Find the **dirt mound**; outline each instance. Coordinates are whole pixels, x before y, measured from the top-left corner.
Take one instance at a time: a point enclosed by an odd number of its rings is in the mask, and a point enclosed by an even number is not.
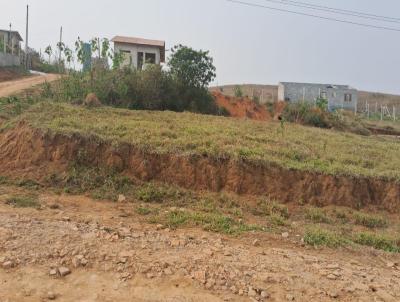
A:
[[[99,107],[102,105],[95,93],[89,93],[86,97],[84,101],[84,104],[85,106],[90,108]]]
[[[257,120],[266,121],[271,120],[271,116],[267,110],[265,106],[258,105],[253,101],[247,98],[238,98],[226,96],[219,92],[213,92],[213,96],[215,97],[216,102],[218,106],[224,108],[229,112],[232,117],[243,118],[247,118]]]
[[[394,181],[343,176],[336,176],[286,169],[272,164],[268,165],[261,165],[244,161],[239,162],[231,159],[215,159],[205,156],[180,156],[172,154],[157,154],[149,153],[127,144],[116,146],[98,139],[74,135],[70,136],[58,134],[45,133],[40,130],[30,128],[26,125],[20,124],[18,128],[9,131],[0,135],[0,165],[2,169],[2,173],[14,177],[27,177],[35,179],[44,179],[53,173],[60,173],[65,172],[69,164],[84,155],[85,159],[89,165],[98,166],[106,166],[119,171],[135,179],[146,181],[156,180],[194,190],[227,191],[243,194],[265,195],[283,202],[303,202],[321,205],[333,204],[354,207],[371,205],[379,206],[390,211],[400,211],[400,185]]]

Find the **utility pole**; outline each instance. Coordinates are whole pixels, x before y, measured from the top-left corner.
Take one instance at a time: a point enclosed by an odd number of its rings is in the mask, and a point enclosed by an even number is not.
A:
[[[60,34],[59,49],[59,64],[61,64],[61,60],[62,50],[61,52],[62,45],[62,41],[63,27],[61,26],[60,30]]]
[[[28,71],[29,68],[28,57],[28,41],[29,23],[29,5],[27,5],[26,18],[26,29],[25,46],[25,67]]]

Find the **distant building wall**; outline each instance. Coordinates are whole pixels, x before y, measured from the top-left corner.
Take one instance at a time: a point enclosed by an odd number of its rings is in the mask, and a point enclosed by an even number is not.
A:
[[[305,101],[315,103],[317,99],[322,98],[328,100],[328,109],[331,110],[339,109],[356,110],[358,101],[358,91],[348,86],[340,85],[318,84],[296,83],[279,83],[278,90],[278,100],[282,101],[293,102]]]
[[[135,45],[131,44],[123,43],[115,43],[115,44],[114,48],[116,52],[123,52],[124,54],[124,61],[122,65],[124,66],[128,66],[130,65],[135,68],[138,68],[138,53],[144,53],[143,62],[144,64],[146,61],[145,55],[148,54],[154,54],[155,56],[155,64],[160,64],[160,58],[161,52],[159,47]]]
[[[21,60],[20,62],[20,57],[16,55],[14,55],[3,53],[0,52],[0,67],[19,66],[20,66]]]

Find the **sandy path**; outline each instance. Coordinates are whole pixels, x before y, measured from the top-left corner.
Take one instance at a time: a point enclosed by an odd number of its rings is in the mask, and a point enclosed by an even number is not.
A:
[[[400,301],[400,269],[395,265],[390,267],[387,263],[399,263],[399,256],[368,250],[353,251],[345,250],[315,249],[298,245],[289,239],[285,240],[276,235],[255,233],[235,238],[201,231],[197,229],[177,230],[163,230],[154,225],[141,223],[131,204],[122,204],[95,201],[84,196],[61,196],[43,193],[40,197],[43,209],[18,209],[5,205],[4,201],[7,196],[15,193],[14,188],[0,186],[0,297],[5,301],[45,301],[54,294],[57,301],[180,301],[208,301],[212,302],[227,301],[363,301]],[[53,268],[68,267],[72,272],[64,277],[48,275]],[[256,247],[252,243],[256,237],[260,241]]]
[[[54,74],[47,74],[45,75],[35,75],[30,77],[17,80],[9,81],[0,83],[0,97],[6,97],[15,94],[24,90],[43,83],[47,81],[48,82],[54,81],[60,78],[60,75]]]

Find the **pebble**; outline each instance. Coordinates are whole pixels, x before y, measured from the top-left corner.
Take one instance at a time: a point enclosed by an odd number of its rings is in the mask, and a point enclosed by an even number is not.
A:
[[[54,293],[50,291],[47,293],[47,299],[50,300],[55,300],[56,298],[56,297],[55,293]]]
[[[286,297],[287,300],[290,301],[294,301],[295,299],[295,297],[293,295],[289,294],[287,294]]]
[[[284,238],[288,238],[289,237],[289,233],[288,232],[284,232],[283,234],[282,232],[282,237]]]

